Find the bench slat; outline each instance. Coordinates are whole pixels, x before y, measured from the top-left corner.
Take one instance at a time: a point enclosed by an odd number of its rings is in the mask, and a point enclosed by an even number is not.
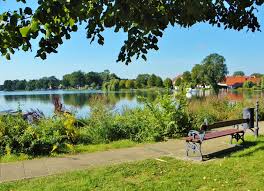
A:
[[[205,126],[207,125],[203,125],[201,128],[201,130],[205,130],[205,131],[217,128],[225,127],[230,126],[237,125],[245,123],[248,123],[248,119],[236,119],[238,120],[233,120],[225,121],[217,122],[213,124],[209,125]]]
[[[209,132],[205,134],[204,140],[208,140],[210,139],[217,138],[229,135],[233,135],[233,134],[245,132],[243,130],[233,129],[226,129],[228,130],[219,131]]]
[[[236,129],[225,129],[227,130],[217,131],[207,132],[205,135],[204,139],[202,140],[208,140],[216,138],[219,138],[225,136],[232,135],[237,133],[241,133],[245,131],[237,129]],[[193,137],[186,137],[185,140],[191,142],[198,142],[201,140],[198,137],[193,139]]]

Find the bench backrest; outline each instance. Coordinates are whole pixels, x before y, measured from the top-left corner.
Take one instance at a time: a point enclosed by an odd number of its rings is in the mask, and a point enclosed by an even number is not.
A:
[[[235,119],[237,120],[232,120],[217,122],[209,125],[203,124],[200,129],[200,130],[204,131],[208,131],[212,129],[224,127],[238,125],[243,124],[247,123],[245,124],[249,123],[249,119]]]

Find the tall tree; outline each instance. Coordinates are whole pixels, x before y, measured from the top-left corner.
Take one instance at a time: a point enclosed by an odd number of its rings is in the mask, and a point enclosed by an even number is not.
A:
[[[67,74],[63,76],[62,83],[65,88],[66,86],[66,88],[71,86],[70,81],[71,75],[69,74]]]
[[[95,85],[96,86],[101,86],[103,82],[102,76],[98,73],[96,72],[87,72],[89,73],[85,74],[85,84],[89,86]]]
[[[36,86],[36,82],[38,81],[34,80],[29,80],[27,84],[26,89],[27,90],[31,91],[37,89]]]
[[[12,87],[13,89],[13,84],[12,80],[5,80],[3,86],[4,90],[8,91],[12,91],[13,90]]]
[[[206,86],[204,85],[206,84],[205,77],[205,71],[203,65],[199,64],[196,64],[192,69],[191,73],[191,77],[193,82],[195,86],[200,85]]]
[[[155,86],[158,87],[163,87],[163,81],[161,77],[157,76],[156,77],[155,82]]]
[[[240,1],[236,0],[224,0],[218,1],[200,0],[192,1],[188,0],[174,1],[170,1],[162,0],[158,1],[148,0],[119,1],[115,0],[93,1],[81,0],[38,0],[36,5],[30,1],[22,0],[17,0],[17,3],[25,3],[21,8],[0,13],[0,51],[2,55],[9,59],[11,54],[20,49],[28,52],[32,47],[32,43],[40,45],[35,56],[45,59],[49,53],[57,53],[58,48],[64,41],[70,39],[72,33],[78,31],[79,25],[85,25],[87,36],[92,41],[96,40],[99,44],[103,45],[105,41],[102,33],[108,28],[112,28],[116,33],[123,31],[127,34],[127,39],[121,49],[117,61],[121,61],[127,64],[131,62],[131,58],[135,56],[137,58],[141,57],[146,61],[146,55],[149,50],[158,50],[158,39],[163,36],[165,30],[169,25],[188,28],[197,23],[208,23],[213,26],[223,27],[225,29],[233,29],[237,30],[248,29],[252,31],[260,30],[260,26],[256,13],[256,9],[263,5],[263,0]],[[39,43],[33,42],[34,38]],[[7,4],[2,7],[9,7]]]
[[[225,58],[222,56],[218,54],[211,54],[205,58],[202,62],[205,71],[204,75],[205,79],[212,87],[215,93],[218,94],[219,90],[218,83],[224,80],[224,79],[228,73],[227,67],[225,63]]]
[[[63,82],[65,86],[78,87],[83,87],[85,84],[85,77],[83,72],[79,71],[75,72],[74,72],[70,74],[68,74],[64,76],[63,77]]]
[[[126,81],[125,85],[127,89],[133,89],[134,87],[134,81],[132,80],[126,80]]]
[[[119,88],[121,89],[125,89],[126,87],[126,80],[120,80],[119,83]]]
[[[15,90],[25,90],[26,88],[26,82],[27,84],[26,80],[21,80],[16,83]]]
[[[180,86],[182,83],[182,79],[183,78],[179,77],[175,80],[175,84],[173,85],[177,86]]]
[[[170,78],[166,78],[163,83],[164,87],[168,89],[172,89],[173,88],[173,84],[171,79]]]
[[[114,79],[110,80],[109,84],[110,82],[109,86],[109,90],[114,91],[120,90],[119,89],[119,80],[117,79]]]
[[[245,73],[242,71],[235,71],[233,74],[233,76],[245,76]]]
[[[191,73],[189,71],[185,71],[182,75],[182,82],[186,84],[184,85],[190,84],[192,81]]]
[[[156,77],[157,79],[156,75],[152,74],[148,79],[147,83],[148,87],[154,87],[156,83]]]
[[[145,88],[148,84],[148,80],[150,77],[150,75],[148,74],[139,74],[136,79],[136,82],[137,88]]]

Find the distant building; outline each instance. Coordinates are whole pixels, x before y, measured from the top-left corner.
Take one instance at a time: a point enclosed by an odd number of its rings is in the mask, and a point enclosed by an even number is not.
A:
[[[245,82],[248,81],[252,82],[254,84],[259,84],[261,82],[261,78],[254,76],[227,76],[223,82],[219,83],[219,86],[231,88],[237,88],[242,87]]]

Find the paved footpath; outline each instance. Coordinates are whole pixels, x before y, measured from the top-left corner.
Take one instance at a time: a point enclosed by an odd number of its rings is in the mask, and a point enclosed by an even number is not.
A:
[[[186,159],[185,154],[185,142],[182,140],[169,140],[169,141],[160,143],[143,145],[131,148],[118,149],[102,152],[83,154],[71,155],[58,158],[59,157],[51,158],[44,158],[24,161],[11,163],[0,163],[0,183],[3,182],[32,178],[51,175],[69,171],[83,169],[87,169],[95,167],[121,163],[137,161],[152,158],[157,159],[161,157],[166,156],[174,157],[180,159]],[[229,136],[221,138],[207,141],[203,144],[203,153],[206,154],[212,153],[233,147],[228,144]]]

